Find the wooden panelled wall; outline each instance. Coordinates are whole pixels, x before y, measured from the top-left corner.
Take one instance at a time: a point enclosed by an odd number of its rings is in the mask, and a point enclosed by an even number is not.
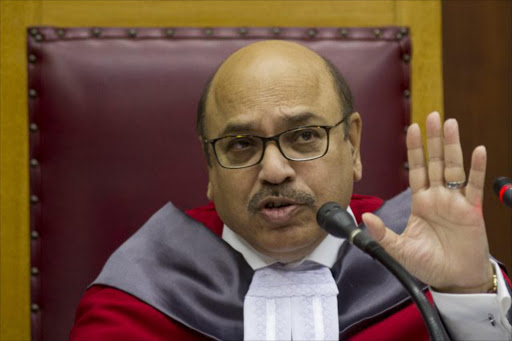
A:
[[[120,1],[78,1],[56,0],[35,1],[1,0],[0,4],[1,22],[0,44],[1,48],[0,103],[0,293],[0,340],[26,340],[30,338],[29,263],[29,224],[28,139],[26,73],[26,27],[33,25],[70,26],[290,26],[379,26],[391,25],[409,26],[412,33],[413,48],[412,71],[412,120],[423,125],[424,118],[429,111],[443,109],[441,53],[441,0],[423,1],[386,0],[366,1],[152,1],[142,0]]]
[[[443,51],[444,93],[446,117],[453,117],[458,120],[461,128],[461,140],[463,144],[465,165],[468,170],[472,148],[483,144],[487,147],[488,157],[484,209],[487,231],[492,254],[507,265],[508,269],[512,271],[512,210],[500,204],[492,190],[493,180],[499,176],[512,177],[512,1],[494,0],[468,0],[464,1],[443,1]]]

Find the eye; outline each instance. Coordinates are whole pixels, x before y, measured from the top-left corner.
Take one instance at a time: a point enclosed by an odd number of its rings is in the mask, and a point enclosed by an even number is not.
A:
[[[229,151],[243,151],[251,148],[255,146],[256,144],[254,138],[248,137],[234,137],[227,143],[226,150]]]
[[[299,138],[303,140],[307,141],[313,138],[314,138],[314,133],[310,130],[306,130],[304,131],[303,131],[299,134]]]
[[[302,129],[300,130],[295,132],[294,136],[293,137],[293,141],[298,143],[305,142],[311,142],[316,140],[320,137],[318,132],[314,129]]]

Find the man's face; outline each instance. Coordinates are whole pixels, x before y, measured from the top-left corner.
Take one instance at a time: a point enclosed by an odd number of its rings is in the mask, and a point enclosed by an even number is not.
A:
[[[220,217],[227,225],[259,251],[282,261],[291,261],[303,257],[312,251],[326,235],[316,224],[316,211],[326,202],[335,201],[346,207],[349,203],[354,179],[358,180],[361,176],[359,145],[361,122],[358,114],[353,114],[349,120],[350,131],[346,139],[343,124],[330,130],[329,151],[324,157],[309,161],[290,161],[285,159],[274,142],[268,143],[261,163],[244,169],[224,169],[217,163],[211,149],[210,154],[212,163],[209,169],[209,181],[208,196],[214,201]],[[249,134],[261,136],[272,136],[293,128],[310,125],[334,125],[342,119],[342,109],[334,88],[333,81],[322,59],[311,51],[299,45],[280,42],[265,42],[252,45],[233,54],[219,70],[212,84],[206,107],[206,138],[210,139],[233,134]]]

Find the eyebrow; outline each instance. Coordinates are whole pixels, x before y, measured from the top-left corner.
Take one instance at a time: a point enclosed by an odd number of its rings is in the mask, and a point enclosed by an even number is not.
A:
[[[289,127],[299,126],[304,125],[321,125],[326,123],[324,118],[310,112],[301,112],[303,113],[285,115],[283,119],[285,125]],[[255,133],[257,130],[252,122],[242,123],[244,122],[233,122],[227,124],[220,134],[221,137],[233,134],[244,134]],[[312,121],[320,121],[320,123],[312,123]]]

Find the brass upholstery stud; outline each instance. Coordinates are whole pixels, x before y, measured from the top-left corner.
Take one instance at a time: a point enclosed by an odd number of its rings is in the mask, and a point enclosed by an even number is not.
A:
[[[406,126],[403,128],[404,135],[405,134],[407,134],[408,128],[410,127]]]
[[[40,308],[38,304],[36,303],[32,303],[31,306],[31,310],[34,314],[35,313],[39,312]]]
[[[404,54],[402,57],[403,61],[406,63],[408,63],[410,60],[410,55],[408,54]]]
[[[31,238],[32,240],[36,240],[39,239],[39,233],[37,231],[33,230],[32,232],[31,230]]]
[[[405,36],[406,34],[407,36],[408,32],[407,28],[404,27],[400,29],[400,33]]]
[[[34,37],[38,34],[39,34],[39,32],[37,28],[34,28],[30,29],[30,35]]]
[[[38,166],[39,164],[38,160],[34,158],[31,158],[29,162],[31,167],[34,168]]]
[[[137,30],[133,28],[132,28],[128,30],[128,33],[131,38],[132,36],[132,38],[137,36]]]
[[[315,29],[308,29],[307,34],[307,35],[312,38],[316,36],[317,32]]]
[[[175,32],[175,30],[173,29],[167,29],[165,32],[166,36],[170,37],[174,36]]]
[[[34,276],[38,276],[39,274],[39,269],[36,267],[32,267],[31,270],[31,275]]]
[[[403,38],[403,34],[399,32],[396,34],[396,38],[400,40],[401,39]]]
[[[43,40],[43,36],[41,34],[37,34],[35,37],[36,41],[41,42]]]
[[[277,27],[274,27],[272,30],[272,34],[277,35],[279,35],[281,33],[281,29]]]
[[[213,29],[209,28],[208,28],[204,30],[205,35],[210,36],[214,35],[213,34]]]
[[[38,131],[38,127],[35,123],[31,123],[29,126],[30,131],[32,132],[36,132]]]
[[[340,28],[339,33],[342,37],[347,37],[349,32],[347,29],[341,29]]]
[[[101,35],[101,29],[99,28],[93,28],[92,31],[93,36],[98,37]]]
[[[241,35],[246,35],[248,33],[248,29],[244,27],[240,28],[239,27],[238,33]]]
[[[373,32],[376,38],[379,38],[380,37],[382,32],[381,31],[379,28],[375,28]]]
[[[411,93],[410,90],[406,89],[403,94],[405,98],[410,98]]]
[[[29,54],[28,59],[29,62],[33,64],[34,63],[37,61],[37,57],[33,54]]]
[[[64,38],[65,33],[64,29],[57,29],[56,33],[57,35],[58,36],[62,38],[63,36]]]
[[[409,170],[409,163],[408,162],[404,162],[403,167],[405,168],[403,169]]]
[[[33,204],[35,204],[39,202],[39,198],[35,195],[31,195],[30,198],[30,202]]]
[[[37,91],[34,89],[29,89],[28,93],[29,97],[33,98],[37,97]]]

